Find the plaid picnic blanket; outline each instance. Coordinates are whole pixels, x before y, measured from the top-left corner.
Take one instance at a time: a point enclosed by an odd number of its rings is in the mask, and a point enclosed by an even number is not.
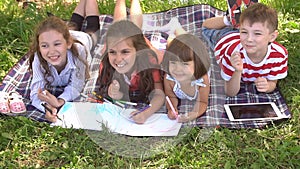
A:
[[[203,127],[217,127],[240,128],[261,128],[267,125],[269,122],[252,121],[234,122],[229,121],[223,106],[226,103],[241,103],[264,102],[275,102],[282,113],[290,116],[290,112],[279,90],[277,88],[274,92],[267,94],[258,92],[253,84],[242,84],[240,92],[236,97],[226,97],[224,93],[224,82],[220,75],[220,69],[216,62],[212,51],[208,48],[211,59],[211,73],[210,77],[211,87],[211,91],[209,97],[209,104],[206,113],[191,123],[193,125]],[[146,26],[162,26],[168,23],[172,17],[177,17],[185,30],[190,33],[196,35],[201,39],[201,26],[204,20],[211,17],[223,15],[225,12],[206,4],[199,4],[190,6],[176,8],[165,11],[155,13],[143,14],[144,20],[143,32],[148,36],[156,31],[148,31]],[[28,110],[23,116],[39,121],[46,121],[44,117],[44,113],[39,111],[30,105],[30,84],[32,76],[28,69],[28,56],[24,55],[12,69],[8,73],[5,77],[0,87],[0,90],[7,91],[17,91],[23,96]],[[112,15],[100,15],[100,27],[98,43],[91,53],[92,57],[90,68],[90,72],[91,78],[87,80],[83,93],[90,93],[94,91],[98,75],[99,67],[101,60],[101,53],[103,52],[105,35],[107,29],[113,20]],[[179,109],[181,111],[186,112],[192,108],[192,106],[189,101],[182,100]],[[62,89],[54,88],[52,92],[57,93],[62,92]],[[160,111],[165,113],[165,106]]]

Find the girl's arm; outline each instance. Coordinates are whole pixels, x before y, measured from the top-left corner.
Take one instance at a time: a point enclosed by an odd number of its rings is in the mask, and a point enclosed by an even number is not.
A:
[[[163,87],[161,82],[157,82],[153,84],[155,88],[153,91],[154,92],[151,100],[150,101],[151,106],[149,108],[142,112],[132,117],[135,122],[139,124],[143,124],[149,117],[161,108],[164,103],[164,101],[165,95],[163,91]],[[135,113],[134,111],[133,113]]]
[[[195,106],[194,108],[194,112],[195,111],[199,112],[197,114],[198,116],[197,117],[201,116],[206,110],[208,105],[208,101],[210,90],[210,86],[208,74],[207,74],[202,77],[204,81],[204,85],[205,83],[206,87],[199,87],[199,94],[198,96],[196,106],[198,103],[198,107]]]
[[[164,103],[165,94],[163,90],[163,87],[162,83],[157,82],[155,83],[154,84],[155,88],[154,90],[154,94],[151,100],[150,101],[151,107],[149,111],[151,111],[150,115],[151,115],[160,109]]]
[[[199,117],[204,114],[207,108],[208,104],[208,99],[210,91],[210,86],[208,74],[207,74],[202,77],[206,86],[206,87],[199,86],[199,93],[198,95],[193,109],[191,113],[190,111],[187,116],[181,116],[178,118],[178,122],[185,122],[193,120]]]
[[[166,79],[166,73],[164,76],[164,87],[165,95],[169,97],[176,112],[178,115],[177,105],[178,107],[178,99],[174,92],[173,91],[174,82],[171,81]],[[172,111],[170,106],[166,101],[166,106],[168,114],[168,117],[171,119],[176,119],[176,117]]]
[[[111,97],[111,98],[116,100],[120,100],[122,99],[124,94],[120,91],[120,84],[117,80],[113,80],[111,84],[109,85],[108,90],[107,92],[109,97]]]
[[[84,63],[77,58],[72,58],[74,59],[68,59],[69,61],[73,61],[76,66],[76,69],[72,69],[71,75],[69,81],[69,82],[65,88],[63,93],[57,97],[57,102],[53,105],[51,106],[58,107],[62,106],[65,102],[74,100],[78,97],[79,97],[85,85],[86,73],[85,75],[86,66]],[[78,52],[80,57],[85,59],[86,57],[85,47],[81,45],[77,45]]]
[[[33,75],[30,87],[30,96],[31,104],[35,107],[41,111],[44,111],[44,107],[40,105],[42,101],[39,99],[38,94],[41,92],[39,91],[44,89],[45,81],[44,76],[41,69],[40,62],[36,54],[35,53],[34,59],[32,65],[32,73]]]
[[[38,109],[43,112],[45,112],[45,110],[43,106],[40,104],[43,102],[45,102],[54,107],[55,104],[53,103],[60,102],[57,98],[50,93],[44,90],[45,82],[44,75],[41,68],[39,59],[38,59],[37,55],[36,55],[32,64],[32,68],[33,76],[30,88],[31,90],[30,95],[30,99],[32,103],[32,105]]]
[[[53,95],[47,91],[45,90],[43,91],[39,91],[38,95],[39,99],[47,103],[52,107],[57,108],[55,109],[62,107],[60,106],[64,105],[65,101],[64,99],[58,98]]]
[[[154,83],[155,89],[154,88],[153,93],[154,91],[152,99],[150,101],[151,106],[147,109],[140,113],[132,117],[132,118],[136,123],[141,124],[145,123],[146,120],[154,113],[161,108],[161,107],[164,103],[165,99],[165,93],[163,91],[162,83]],[[134,111],[133,113],[135,113]]]

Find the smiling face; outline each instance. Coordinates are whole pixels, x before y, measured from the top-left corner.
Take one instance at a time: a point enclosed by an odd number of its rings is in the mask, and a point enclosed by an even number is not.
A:
[[[60,72],[65,66],[67,62],[67,49],[71,49],[70,48],[72,44],[68,44],[68,43],[65,39],[62,34],[54,30],[49,30],[40,34],[38,40],[39,38],[39,46],[40,52],[42,56],[47,62],[51,64]]]
[[[242,46],[244,47],[246,51],[248,56],[252,59],[254,59],[257,61],[262,60],[265,56],[267,52],[269,42],[273,42],[276,38],[278,34],[276,30],[271,32],[269,28],[267,26],[267,22],[263,23],[259,22],[255,22],[252,24],[247,20],[245,20],[240,26],[240,38]]]
[[[180,82],[188,83],[192,81],[194,78],[194,70],[195,64],[194,66],[194,61],[183,62],[181,61],[169,61],[169,69],[170,75]]]
[[[135,63],[136,57],[136,50],[131,39],[129,38],[122,40],[114,44],[108,44],[108,54],[109,62],[116,71],[123,74],[126,73],[128,73],[133,67]]]

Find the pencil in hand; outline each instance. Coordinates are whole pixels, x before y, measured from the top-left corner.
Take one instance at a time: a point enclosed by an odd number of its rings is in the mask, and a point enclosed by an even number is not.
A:
[[[169,97],[167,96],[166,95],[166,99],[175,117],[177,118],[178,116],[177,112],[176,112],[174,107]]]
[[[53,112],[48,106],[47,108],[46,103],[41,103],[41,104],[45,109],[45,110],[49,111],[53,116]]]
[[[141,109],[130,116],[130,118],[132,118],[137,115],[151,107],[151,104],[150,104],[148,105],[147,105]]]
[[[46,103],[41,103],[41,104],[45,109],[46,110],[52,114],[50,115],[53,115],[53,111],[48,107],[47,108]],[[62,121],[62,120],[56,113],[55,117],[56,115],[57,119]],[[45,112],[46,112],[46,111],[45,110]]]

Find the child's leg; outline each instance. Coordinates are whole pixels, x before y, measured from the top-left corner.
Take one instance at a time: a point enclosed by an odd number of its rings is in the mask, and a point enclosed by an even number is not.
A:
[[[253,4],[256,3],[258,3],[258,0],[243,0],[243,1],[246,6],[247,7],[248,7]]]
[[[85,13],[86,0],[80,0],[80,1],[74,10],[73,13],[76,13],[81,16],[84,17],[86,16]]]
[[[86,28],[86,32],[91,33],[92,33],[96,32],[99,28],[100,27],[99,22],[99,11],[98,4],[96,0],[86,0],[86,4],[85,6],[87,27]]]
[[[179,28],[176,28],[174,33],[176,37],[177,36],[182,34],[186,34],[187,33],[186,30],[185,30],[181,27],[177,27]]]
[[[87,1],[83,0],[80,0],[80,1],[76,7],[72,15],[70,20],[71,24],[71,27],[73,28],[69,28],[75,30],[80,31],[82,27],[85,15],[85,2]]]
[[[96,0],[86,0],[85,9],[85,16],[99,16],[99,9],[98,4]]]
[[[204,21],[202,25],[202,27],[210,29],[221,29],[225,27],[230,25],[229,21],[228,20],[224,20],[228,18],[225,16],[221,16],[219,17],[215,17],[209,18]]]
[[[170,26],[170,30],[169,35],[167,41],[167,45],[170,44],[173,39],[178,36],[182,34],[186,34],[187,33],[186,30],[184,30],[178,19],[179,18],[174,18],[176,17],[172,18],[168,24]]]
[[[126,6],[125,0],[116,0],[116,4],[114,10],[114,12],[113,16],[114,22],[117,21],[127,19]]]
[[[142,28],[143,20],[142,11],[139,0],[131,0],[130,15],[130,20],[137,25],[140,29]]]
[[[210,29],[203,27],[202,30],[202,35],[203,39],[207,42],[209,47],[213,50],[214,49],[216,44],[220,39],[221,38],[228,34],[238,32],[240,31],[231,27],[226,27],[222,29]]]
[[[242,0],[227,0],[228,6],[228,10],[231,22],[234,27],[238,27],[239,25],[239,18],[241,14],[241,8]]]

